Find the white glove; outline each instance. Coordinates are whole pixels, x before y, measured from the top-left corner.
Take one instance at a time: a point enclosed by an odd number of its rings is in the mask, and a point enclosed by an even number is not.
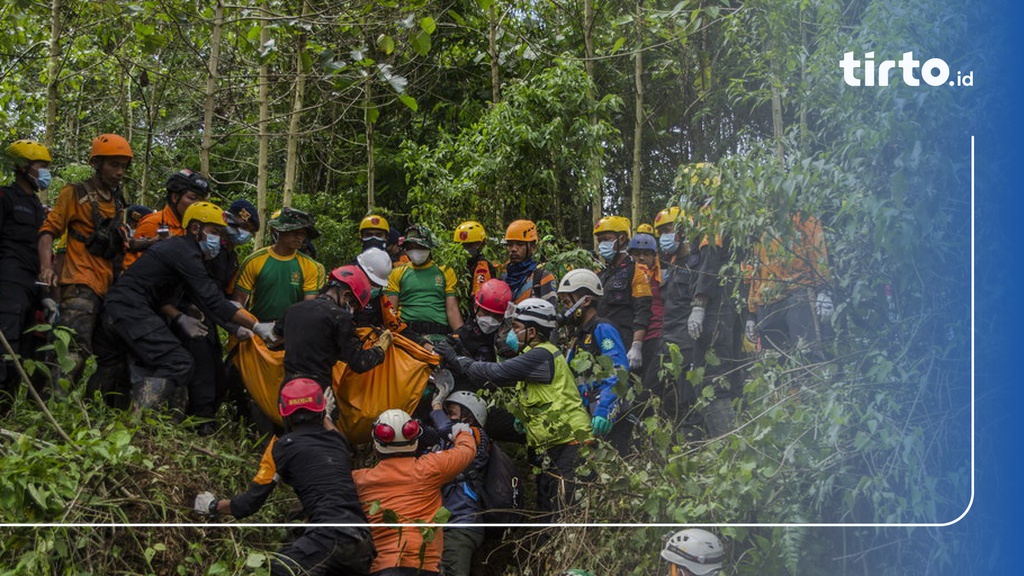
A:
[[[41,305],[46,312],[45,319],[48,324],[54,325],[58,322],[60,315],[58,304],[52,298],[46,297],[41,300]]]
[[[186,314],[179,314],[174,320],[175,325],[184,333],[191,338],[200,338],[205,337],[208,333],[208,328],[198,319]]]
[[[335,395],[332,387],[328,386],[324,391],[325,405],[325,414],[331,417],[334,413],[337,408]]]
[[[757,336],[756,323],[753,319],[748,319],[745,324],[745,336],[748,341],[752,343],[757,343]]]
[[[472,434],[472,429],[470,425],[466,423],[462,422],[457,422],[452,426],[449,438],[454,441],[455,439],[460,433],[465,432]]]
[[[236,338],[241,341],[245,341],[249,340],[253,337],[254,333],[253,331],[243,326],[239,326],[235,333]]]
[[[687,322],[688,334],[695,340],[699,339],[702,332],[702,326],[705,316],[705,309],[701,306],[693,306],[692,310]]]
[[[452,392],[454,385],[454,379],[450,371],[442,368],[438,368],[433,375],[433,382],[436,388],[436,391],[432,399],[432,404],[438,403],[443,404],[445,400]]]
[[[830,318],[834,311],[833,303],[829,295],[825,292],[818,292],[815,302],[815,310],[819,318],[826,319]]]
[[[631,370],[638,370],[643,365],[642,350],[642,342],[633,342],[627,354],[628,363]]]
[[[275,322],[260,322],[255,324],[252,331],[263,340],[266,344],[273,344],[278,339],[274,332]]]
[[[211,492],[202,492],[196,496],[194,503],[194,510],[201,515],[212,516],[216,514],[216,512],[211,505],[219,500]]]

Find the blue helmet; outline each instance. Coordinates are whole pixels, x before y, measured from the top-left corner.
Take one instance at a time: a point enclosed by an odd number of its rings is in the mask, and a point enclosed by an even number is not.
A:
[[[657,252],[658,248],[657,242],[653,236],[649,234],[640,233],[633,236],[630,240],[626,251],[637,250],[648,250]]]

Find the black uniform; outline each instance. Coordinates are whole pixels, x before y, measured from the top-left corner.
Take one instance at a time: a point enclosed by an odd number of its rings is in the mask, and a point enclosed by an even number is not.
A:
[[[231,499],[231,514],[238,518],[247,517],[261,508],[280,480],[293,488],[312,524],[368,524],[367,519],[361,506],[352,476],[352,450],[346,439],[336,431],[323,429],[318,422],[304,425],[281,437],[267,447],[260,470],[248,491]],[[306,529],[303,535],[280,551],[280,556],[273,559],[271,575],[298,574],[321,575],[330,574],[367,574],[375,552],[368,527],[317,527]]]
[[[39,271],[37,244],[38,231],[45,217],[44,210],[36,194],[26,192],[15,182],[10,186],[0,188],[0,271],[0,329],[17,354],[24,356],[32,350],[31,340],[22,334],[24,329],[32,325],[34,312],[39,308],[38,289],[35,284]],[[5,412],[18,388],[20,378],[12,362],[0,361],[0,413]]]
[[[598,302],[598,314],[616,327],[627,350],[632,346],[634,332],[638,330],[646,330],[652,317],[651,305],[652,296],[637,296],[633,294],[633,282],[636,271],[636,264],[632,257],[627,254],[619,264],[609,265],[600,272],[599,276],[605,293]]]
[[[185,296],[197,305],[207,317],[222,325],[229,323],[236,310],[210,276],[200,249],[194,237],[187,235],[163,240],[150,247],[112,286],[104,300],[103,324],[105,331],[103,351],[97,354],[100,363],[115,359],[121,346],[127,349],[135,363],[132,367],[133,379],[149,377],[170,379],[178,386],[186,385],[193,368],[193,361],[158,309],[164,303],[179,301]],[[110,340],[109,335],[116,335],[120,342]]]
[[[332,368],[337,361],[344,361],[354,372],[363,373],[384,362],[384,352],[380,347],[363,348],[362,343],[355,335],[352,314],[327,297],[319,297],[314,299],[301,301],[289,306],[275,325],[275,333],[285,338],[285,355],[284,359],[285,381],[300,377],[311,378],[325,388],[332,384]]]

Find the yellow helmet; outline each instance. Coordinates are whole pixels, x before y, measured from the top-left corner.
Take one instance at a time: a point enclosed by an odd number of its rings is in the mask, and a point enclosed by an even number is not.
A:
[[[479,223],[475,221],[465,221],[455,229],[453,237],[454,241],[461,244],[467,243],[484,242],[486,239],[486,233],[484,227]]]
[[[596,235],[605,232],[610,232],[630,234],[631,227],[631,223],[628,218],[620,216],[606,216],[597,221],[593,229],[593,234]]]
[[[531,220],[516,220],[511,223],[506,230],[505,241],[515,241],[534,242],[539,240],[536,225]]]
[[[660,233],[656,231],[664,225],[673,224],[681,217],[681,212],[680,208],[676,206],[672,206],[661,211],[655,216],[654,225],[656,235],[660,236]]]
[[[19,167],[33,162],[40,161],[51,162],[52,158],[49,149],[44,145],[38,142],[31,140],[24,139],[15,141],[6,148],[5,152],[8,159],[14,165]]]
[[[654,227],[650,224],[646,223],[642,223],[637,227],[636,232],[639,234],[645,234],[654,235]]]
[[[364,230],[369,229],[383,230],[385,232],[390,232],[390,226],[387,220],[383,216],[371,214],[363,218],[358,229],[360,233]]]
[[[186,210],[182,220],[182,226],[187,229],[192,221],[194,221],[206,224],[213,224],[223,226],[228,226],[224,211],[219,207],[212,203],[204,201],[192,203]]]

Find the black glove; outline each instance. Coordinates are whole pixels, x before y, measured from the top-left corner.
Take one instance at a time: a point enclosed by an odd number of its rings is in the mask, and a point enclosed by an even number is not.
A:
[[[458,366],[458,355],[453,346],[445,340],[434,344],[434,350],[444,361],[449,367],[454,367]]]

